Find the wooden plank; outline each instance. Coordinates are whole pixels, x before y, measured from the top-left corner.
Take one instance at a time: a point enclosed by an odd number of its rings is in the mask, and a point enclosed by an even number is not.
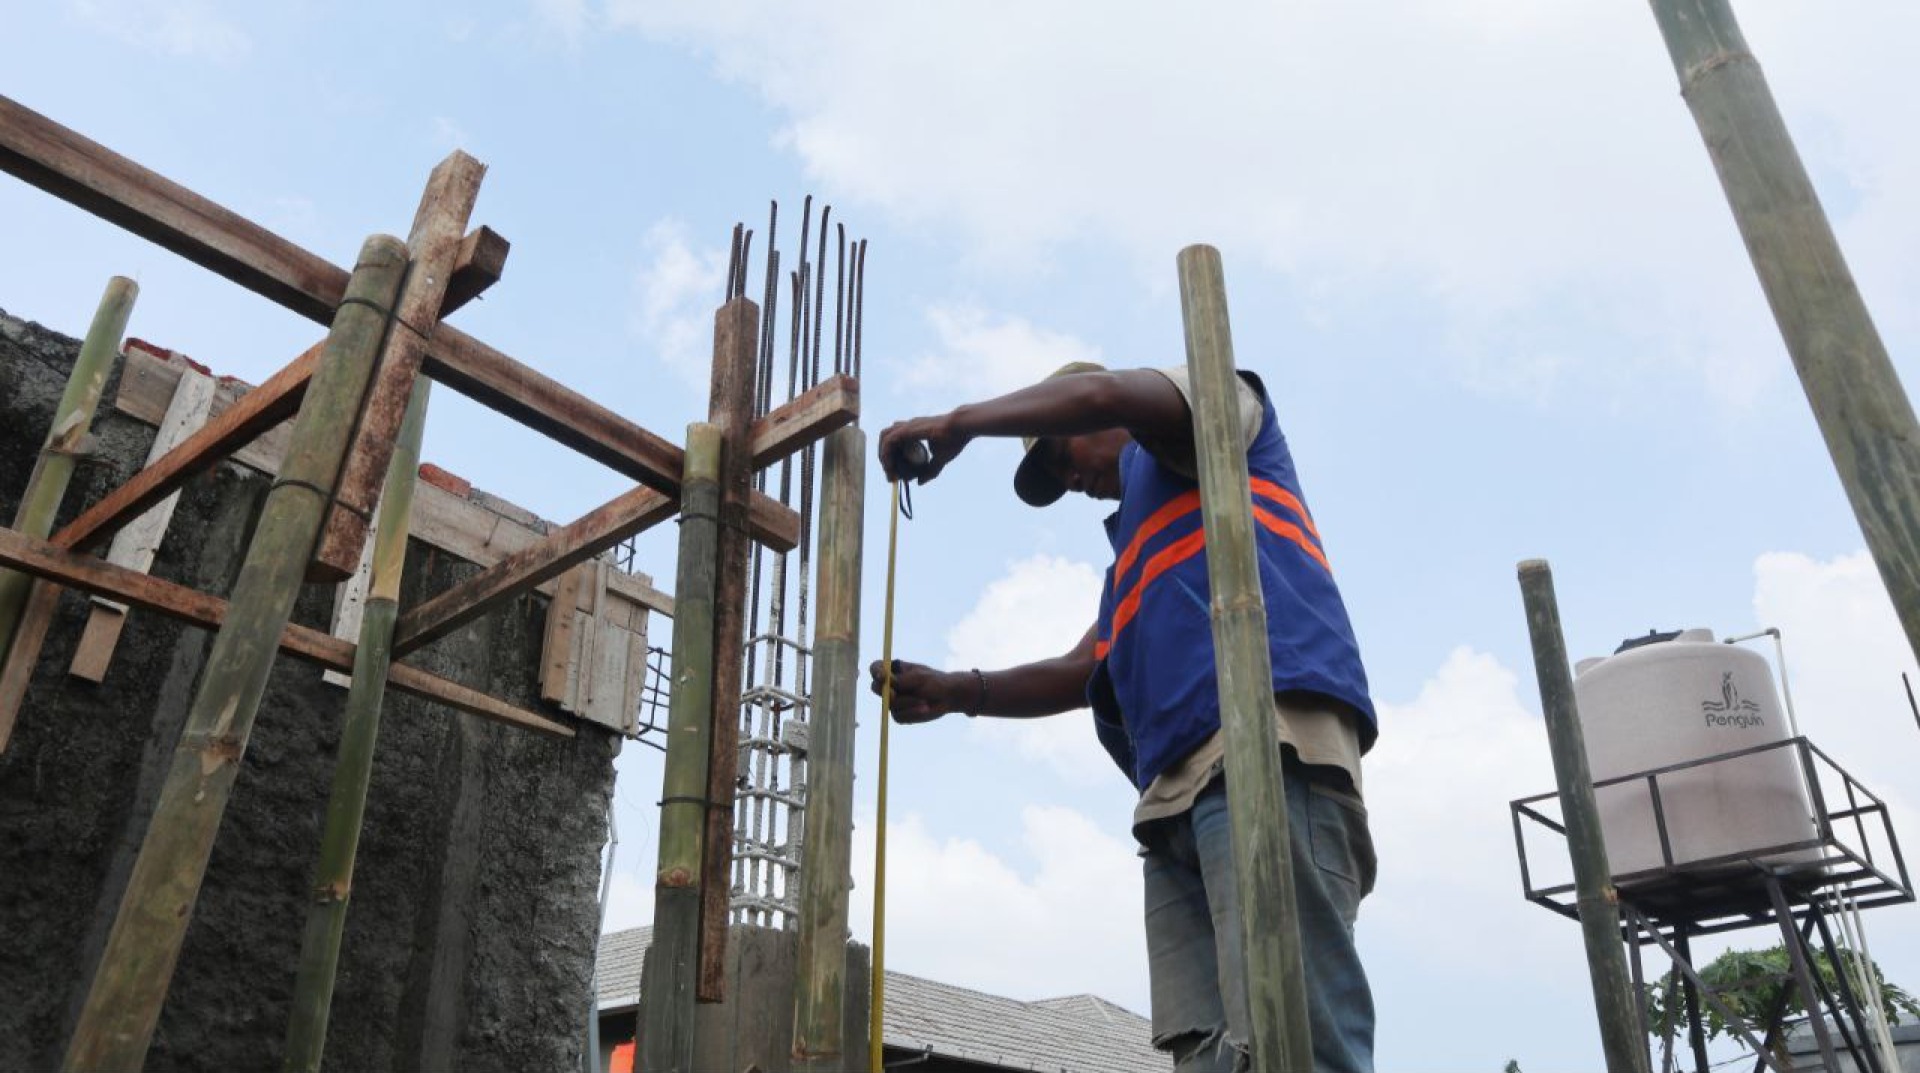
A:
[[[860,416],[859,382],[848,376],[837,376],[822,382],[756,422],[752,436],[753,467],[762,469],[824,438],[839,428],[853,423]]]
[[[315,344],[259,387],[240,397],[236,403],[87,510],[54,535],[53,542],[62,547],[84,551],[179,488],[185,481],[219,463],[224,457],[296,412],[317,366],[325,341]]]
[[[374,541],[364,541],[359,561],[354,573],[337,586],[335,606],[329,632],[334,637],[358,643],[371,584],[374,553]],[[329,669],[322,674],[323,682],[344,688],[352,688],[353,675]]]
[[[553,595],[548,607],[546,628],[544,632],[540,681],[541,698],[569,707],[572,702],[568,671],[574,660],[577,605],[589,567],[582,564],[560,575],[556,581]]]
[[[0,96],[0,168],[115,223],[319,323],[328,324],[343,293],[348,273],[191,191],[7,99]],[[457,329],[442,325],[424,365],[429,374],[452,389],[633,479],[677,498],[683,453],[671,443]],[[754,493],[750,516],[755,538],[779,551],[792,550],[798,543],[798,514],[762,493]]]
[[[206,423],[217,388],[211,376],[189,369],[183,370],[149,451],[148,464],[163,458],[173,448]],[[69,667],[70,675],[97,683],[103,680],[126,620],[126,607],[97,597]],[[167,530],[180,493],[176,491],[115,533],[106,558],[112,563],[143,572],[149,571]]]
[[[701,1002],[723,1001],[726,988],[725,965],[730,896],[735,794],[739,773],[738,757],[750,544],[740,524],[751,495],[754,393],[760,317],[756,303],[737,297],[716,312],[708,421],[720,429],[723,443],[719,476],[720,493],[713,606],[711,733],[708,760],[706,835],[703,842],[701,935],[697,992]]]
[[[445,305],[448,310],[456,309],[477,298],[501,278],[510,248],[508,240],[490,228],[483,225],[468,233],[462,241],[456,260],[456,268],[447,288]]]
[[[62,585],[153,611],[205,629],[217,630],[225,619],[227,600],[28,537],[10,529],[0,529],[0,564]],[[410,665],[394,662],[388,671],[390,688],[490,720],[563,737],[575,736],[573,729]],[[279,639],[279,647],[287,653],[331,669],[351,673],[356,645],[291,622]]]
[[[0,753],[4,753],[22,706],[58,603],[59,587],[44,581],[36,581],[30,588],[25,605],[16,623],[13,641],[0,665]],[[15,535],[13,530],[0,529],[0,533]]]
[[[473,157],[457,149],[432,170],[426,185],[408,237],[409,270],[396,304],[394,328],[388,332],[374,379],[365,398],[308,578],[324,582],[349,577],[359,562],[403,418],[430,339],[436,330],[440,310],[486,167]]]
[[[452,631],[499,603],[599,554],[637,532],[674,515],[678,507],[672,499],[653,489],[638,486],[529,547],[500,559],[487,569],[404,613],[397,628],[394,651],[397,658]]]

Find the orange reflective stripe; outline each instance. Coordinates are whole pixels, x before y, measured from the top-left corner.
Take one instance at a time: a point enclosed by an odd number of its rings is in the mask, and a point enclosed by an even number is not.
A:
[[[1253,510],[1256,519],[1270,531],[1296,544],[1325,569],[1331,572],[1331,567],[1322,550],[1298,527],[1278,517],[1256,505]]]
[[[1204,530],[1199,530],[1174,542],[1147,560],[1140,579],[1115,609],[1110,630],[1110,638],[1117,638],[1120,632],[1137,613],[1144,590],[1166,571],[1199,553],[1204,548],[1205,538]]]
[[[1116,561],[1114,572],[1116,591],[1121,578],[1131,567],[1143,548],[1145,542],[1185,515],[1200,510],[1200,493],[1195,489],[1176,497],[1156,511],[1144,521],[1127,547]]]
[[[1105,641],[1096,642],[1094,649],[1094,653],[1096,660],[1105,659],[1111,647],[1110,643]]]
[[[1254,478],[1251,482],[1252,492],[1274,500],[1293,511],[1300,518],[1306,529],[1317,540],[1321,538],[1311,516],[1300,499],[1283,487],[1273,482],[1260,478]]]

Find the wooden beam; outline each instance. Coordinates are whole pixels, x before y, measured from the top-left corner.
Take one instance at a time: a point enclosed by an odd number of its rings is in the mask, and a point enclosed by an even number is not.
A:
[[[409,610],[400,619],[393,647],[398,658],[458,628],[500,602],[559,575],[654,524],[673,516],[679,508],[671,498],[650,488],[637,487],[549,535],[545,540],[505,557],[491,567]]]
[[[169,180],[0,95],[0,168],[183,256],[318,323],[329,323],[345,289],[346,271]],[[439,328],[425,366],[429,374],[452,389],[633,479],[677,498],[682,460],[680,448],[449,325]],[[755,538],[779,551],[798,546],[798,514],[762,493],[754,493],[749,519]]]
[[[182,486],[188,479],[214,466],[232,452],[293,415],[299,407],[324,349],[324,341],[315,344],[259,387],[249,392],[155,463],[150,464],[56,533],[52,541],[63,548],[83,550],[98,543]]]
[[[436,332],[424,369],[438,382],[640,483],[678,500],[684,453],[674,444],[449,325],[442,325]],[[792,550],[799,542],[798,513],[771,498],[756,492],[747,520],[756,539],[776,550]]]
[[[463,237],[456,259],[456,267],[447,287],[444,309],[449,312],[472,302],[501,278],[510,248],[509,240],[483,224]]]
[[[753,468],[762,469],[828,436],[838,429],[857,421],[860,411],[859,382],[848,376],[836,376],[822,382],[756,422],[752,434]]]
[[[395,653],[402,656],[445,635],[499,603],[559,575],[636,534],[675,515],[676,501],[648,487],[633,489],[547,537],[544,541],[505,557],[486,570],[404,613],[396,631]],[[836,376],[754,423],[751,442],[755,467],[776,460],[852,422],[858,416],[858,386],[851,378]]]
[[[51,194],[118,225],[317,322],[329,323],[345,289],[349,272],[188,189],[0,95],[0,168]],[[479,292],[462,293],[463,303]]]
[[[0,529],[0,565],[31,574],[53,583],[156,612],[207,630],[217,630],[226,618],[227,600],[36,540],[9,529]],[[561,737],[575,736],[573,729],[413,666],[396,662],[390,667],[389,686],[398,691],[437,702],[489,720]],[[311,628],[289,623],[278,643],[284,652],[328,668],[351,673],[356,645]]]
[[[457,149],[434,168],[426,183],[408,239],[409,270],[395,306],[394,324],[385,339],[373,382],[369,387],[309,572],[309,581],[338,581],[350,576],[358,566],[402,422],[429,341],[437,327],[439,313],[486,168],[480,161]]]

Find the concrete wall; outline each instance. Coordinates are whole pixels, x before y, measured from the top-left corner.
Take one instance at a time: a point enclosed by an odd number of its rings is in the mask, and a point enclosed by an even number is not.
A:
[[[599,866],[619,739],[586,724],[568,741],[495,726],[410,698],[389,697],[383,720],[332,1014],[326,1064],[337,1071],[578,1069],[586,1034]],[[0,758],[0,1070],[56,1068],[115,911],[210,643],[210,634],[134,611],[104,683],[94,686],[65,674],[89,606],[84,597],[66,593],[10,747]],[[345,690],[322,683],[319,668],[283,657],[274,671],[149,1057],[151,1070],[277,1069]],[[11,521],[78,343],[0,313],[0,517]],[[153,573],[225,596],[267,485],[263,476],[225,464],[188,486]],[[432,671],[532,709],[545,600],[525,598],[411,657]],[[67,499],[67,517],[140,468],[153,430],[102,407],[98,463],[83,466]],[[411,552],[402,607],[475,571],[473,566],[416,543]],[[298,602],[296,620],[324,629],[334,589],[311,585]]]

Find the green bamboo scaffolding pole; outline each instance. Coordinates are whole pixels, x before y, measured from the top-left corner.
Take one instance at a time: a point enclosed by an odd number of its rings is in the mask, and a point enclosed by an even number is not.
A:
[[[113,277],[107,284],[55,412],[54,419],[18,507],[12,529],[42,540],[50,534],[84,445],[107,378],[110,373],[139,291],[136,283],[123,277]],[[27,574],[0,569],[0,655],[7,654],[31,592],[37,582]],[[4,745],[6,735],[0,731],[0,746]]]
[[[214,843],[275,657],[317,540],[407,263],[407,247],[396,237],[375,235],[365,243],[332,326],[324,355],[296,419],[287,456],[267,496],[221,628],[214,639],[181,735],[66,1055],[64,1068],[71,1071],[120,1071],[141,1067],[165,998]]]
[[[692,1073],[700,943],[701,875],[707,811],[707,788],[713,696],[714,600],[717,565],[722,430],[713,424],[695,423],[688,426],[681,496],[668,739],[661,803],[653,935],[643,997],[642,1068],[661,1073]]]
[[[331,1004],[384,697],[408,540],[410,518],[431,382],[417,376],[391,454],[379,503],[368,585],[318,865],[306,922],[283,1061],[286,1073],[317,1073],[321,1068]]]
[[[800,880],[793,1056],[795,1073],[839,1073],[847,1068],[844,1037],[851,854],[855,717],[859,672],[858,651],[867,437],[855,426],[833,432],[824,448],[817,593],[818,605],[813,646],[814,687]]]
[[[1590,978],[1608,1073],[1648,1073],[1648,1053],[1643,1041],[1622,938],[1617,892],[1613,889],[1550,569],[1544,560],[1521,561],[1518,572],[1573,871]]]
[[[1841,482],[1915,655],[1920,656],[1920,425],[1868,311],[1758,63],[1744,39],[1727,0],[1653,0],[1652,9],[1666,43],[1685,99],[1697,124]]]
[[[1198,244],[1182,250],[1177,259],[1188,365],[1194,389],[1194,421],[1207,554],[1215,659],[1226,748],[1226,784],[1245,959],[1245,993],[1249,1004],[1253,1069],[1307,1073],[1314,1067],[1299,933],[1283,770],[1277,733],[1265,605],[1257,568],[1250,488],[1222,266],[1216,249]]]

